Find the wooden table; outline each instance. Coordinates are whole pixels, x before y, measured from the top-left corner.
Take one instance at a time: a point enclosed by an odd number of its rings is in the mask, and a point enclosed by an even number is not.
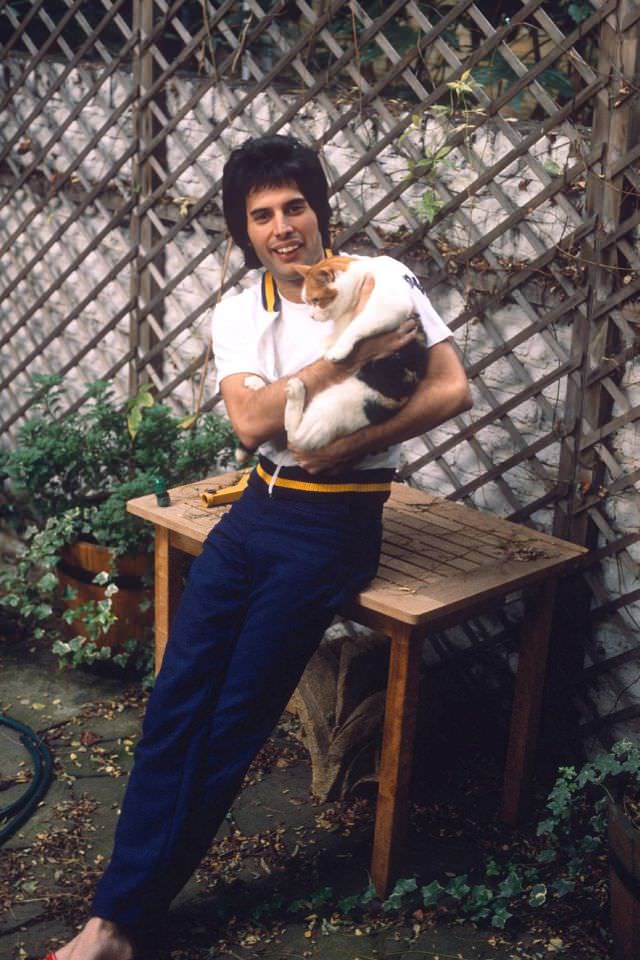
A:
[[[583,548],[450,501],[440,499],[396,483],[384,511],[384,540],[377,578],[342,612],[347,618],[384,632],[390,639],[390,655],[371,873],[378,894],[385,897],[398,873],[406,824],[422,647],[429,630],[463,621],[488,604],[499,604],[509,592],[524,588],[526,601],[503,786],[502,819],[515,824],[530,788],[548,654],[549,634],[557,579],[587,552]],[[230,483],[229,477],[208,479],[171,490],[171,506],[159,508],[153,495],[130,500],[128,511],[155,524],[155,627],[156,661],[159,666],[168,637],[169,627],[181,590],[180,562],[183,554],[198,555],[205,538],[228,507],[205,508],[200,501],[201,492]]]

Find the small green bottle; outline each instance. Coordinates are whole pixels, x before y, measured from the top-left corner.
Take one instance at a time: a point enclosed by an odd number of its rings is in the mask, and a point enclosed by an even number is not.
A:
[[[154,489],[158,506],[163,507],[168,507],[170,504],[170,496],[168,492],[165,480],[162,477],[158,476],[154,478]]]

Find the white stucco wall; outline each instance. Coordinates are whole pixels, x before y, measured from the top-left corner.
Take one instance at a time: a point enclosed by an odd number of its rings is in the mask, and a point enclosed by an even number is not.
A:
[[[50,93],[63,66],[43,61],[17,93],[0,126],[0,149],[38,106],[21,139],[29,148],[9,151],[0,182],[0,245],[9,244],[0,261],[3,290],[27,263],[30,272],[11,294],[0,296],[0,336],[42,296],[44,301],[0,354],[1,378],[34,351],[29,367],[6,387],[6,405],[14,408],[24,401],[33,373],[58,371],[125,305],[130,294],[130,270],[126,266],[93,298],[91,293],[129,248],[128,222],[111,228],[95,252],[85,252],[113,215],[113,206],[131,197],[131,161],[122,159],[133,138],[131,110],[127,108],[116,123],[109,120],[130,93],[130,76],[120,71],[103,84],[57,140],[56,132],[89,89],[98,68],[85,66],[72,72],[58,92]],[[568,131],[538,139],[529,158],[516,160],[477,195],[464,202],[462,213],[432,228],[429,240],[464,248],[502,222],[513,209],[530,204],[550,176],[574,162],[576,147]],[[402,232],[420,223],[420,198],[425,190],[435,190],[443,202],[468,186],[479,171],[512,149],[505,127],[493,123],[468,137],[463,149],[453,150],[437,167],[437,183],[416,183],[404,192],[400,201],[379,213],[368,223],[367,238],[372,249],[389,247]],[[554,370],[570,350],[571,327],[563,320],[547,333],[531,336],[508,356],[497,360],[483,372],[483,388],[475,387],[475,410],[431,433],[430,442],[437,445],[456,433],[460,426],[478,419]],[[460,443],[444,456],[458,483],[468,483],[513,454],[519,437],[526,444],[549,432],[562,417],[566,382],[562,379],[543,390],[544,403],[530,398],[509,413],[510,425],[495,421],[477,434],[477,447]],[[346,228],[409,174],[410,159],[441,145],[451,122],[440,115],[431,117],[354,176],[333,203],[337,221]],[[228,150],[277,122],[290,97],[273,92],[260,95],[181,172],[162,200],[177,212],[199,200],[219,181]],[[196,224],[185,227],[167,250],[166,276],[171,278],[186,267],[190,271],[166,299],[165,331],[176,326],[202,303],[220,281],[224,243],[193,269],[188,266],[206,245],[214,246],[219,239]],[[518,228],[505,232],[492,243],[487,255],[499,278],[509,263],[527,263],[569,232],[578,221],[579,193],[540,204]],[[562,298],[550,292],[548,305],[528,301],[526,290],[457,328],[456,341],[466,365],[474,364]],[[536,466],[526,462],[504,473],[501,479],[514,496],[510,499],[498,481],[482,485],[472,496],[478,507],[505,515],[545,494],[558,480],[559,444],[556,440],[538,454]],[[244,91],[211,84],[167,139],[168,172],[176,171],[218,123],[226,120]],[[383,133],[384,123],[364,117],[328,141],[321,154],[331,181],[346,172]],[[74,395],[90,380],[106,375],[130,347],[126,315],[73,367],[67,379]],[[208,334],[210,315],[206,311],[165,352],[165,383],[201,353]],[[605,561],[599,583],[611,597],[637,588],[639,549],[636,545],[627,554]],[[431,290],[432,300],[447,322],[455,325],[474,286],[472,269]],[[50,199],[25,230],[9,240],[33,208],[32,179],[10,197],[8,177],[25,171],[41,148],[45,151],[33,173],[50,181]],[[599,692],[601,712],[637,701],[636,666],[631,663],[605,679]],[[603,507],[612,532],[637,531],[640,525],[637,496],[629,492],[609,497]],[[284,132],[320,139],[331,121],[326,104],[309,103]],[[99,196],[43,255],[42,248],[74,213],[76,202],[114,166],[107,195]],[[612,446],[622,474],[637,469],[637,424],[617,432]],[[597,626],[597,639],[607,656],[622,651],[630,642],[613,616]],[[173,78],[167,90],[168,115],[172,118],[203,83],[201,79]],[[416,482],[437,493],[450,494],[455,484],[437,460],[417,473]],[[77,167],[71,189],[56,191],[53,179],[72,165],[97,131],[105,130]],[[198,385],[196,377],[176,390],[174,402],[185,410],[192,410]],[[86,296],[89,300],[79,316],[42,349],[45,339]],[[638,402],[638,365],[628,369],[624,385],[628,403]],[[404,458],[409,462],[426,453],[423,439],[405,444]],[[46,293],[76,257],[80,262],[57,291]],[[552,511],[546,508],[532,518],[539,527],[550,530]],[[20,58],[7,61],[4,81],[18,75]],[[220,225],[221,211],[215,198],[205,213]],[[635,606],[621,614],[635,631]],[[125,367],[115,377],[120,390],[127,390]],[[239,267],[242,259],[235,250],[229,270]],[[511,126],[512,133],[526,135],[532,128]]]

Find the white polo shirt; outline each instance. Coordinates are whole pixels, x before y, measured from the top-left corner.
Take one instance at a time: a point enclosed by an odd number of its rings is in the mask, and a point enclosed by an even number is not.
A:
[[[258,282],[238,295],[226,297],[215,308],[212,321],[212,335],[218,385],[228,376],[239,373],[256,374],[268,383],[293,374],[323,356],[325,340],[332,330],[332,323],[312,320],[308,305],[290,302],[279,296],[268,274],[263,274]],[[397,267],[399,275],[410,287],[416,314],[421,318],[428,348],[450,337],[451,332],[431,304],[416,277],[399,261],[392,261]],[[393,446],[382,452],[368,456],[358,466],[363,469],[397,465],[400,446]],[[269,441],[260,446],[259,452],[274,462],[293,467],[297,462],[290,452]]]

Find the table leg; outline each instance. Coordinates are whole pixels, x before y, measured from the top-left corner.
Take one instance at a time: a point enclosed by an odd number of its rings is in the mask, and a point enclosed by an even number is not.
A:
[[[155,610],[155,672],[159,672],[169,635],[169,629],[182,592],[182,553],[170,545],[170,530],[156,526],[155,535],[155,590],[154,594]]]
[[[379,897],[384,898],[389,892],[391,884],[396,878],[398,862],[402,852],[406,827],[409,785],[411,775],[422,647],[421,636],[414,628],[404,624],[396,624],[390,631],[390,658],[386,697],[382,747],[371,871],[372,880]]]
[[[535,753],[547,665],[550,631],[557,580],[553,578],[533,588],[525,597],[525,607],[510,727],[509,741],[505,766],[501,816],[504,821],[513,825],[517,822],[530,795]]]

